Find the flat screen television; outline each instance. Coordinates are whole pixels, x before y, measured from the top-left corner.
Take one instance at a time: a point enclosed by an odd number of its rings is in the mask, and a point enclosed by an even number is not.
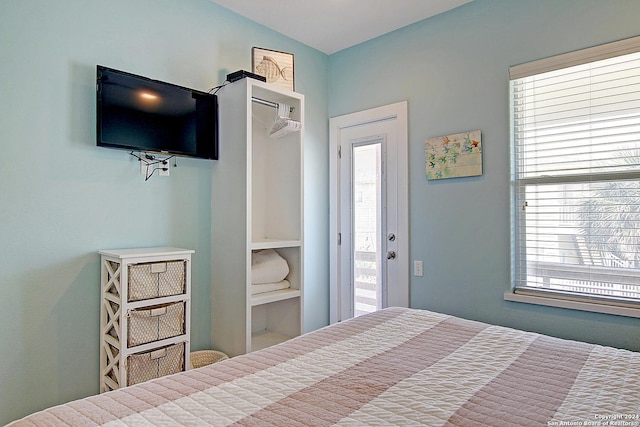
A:
[[[218,104],[216,95],[187,88],[112,69],[97,65],[97,145],[134,151],[160,153],[218,160]]]

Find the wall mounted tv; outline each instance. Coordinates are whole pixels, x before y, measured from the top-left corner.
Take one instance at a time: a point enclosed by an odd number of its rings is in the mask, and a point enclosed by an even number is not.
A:
[[[218,107],[216,95],[187,88],[112,69],[97,65],[97,145],[134,151],[163,153],[218,160]]]

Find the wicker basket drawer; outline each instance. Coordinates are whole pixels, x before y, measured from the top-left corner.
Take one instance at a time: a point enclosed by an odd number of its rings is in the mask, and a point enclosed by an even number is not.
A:
[[[185,370],[185,343],[183,342],[150,351],[132,354],[128,356],[125,364],[127,372],[127,386],[139,383],[164,376],[180,372]]]
[[[186,261],[181,260],[179,261],[173,261],[154,263],[145,263],[129,265],[128,296],[128,302],[182,294],[185,294],[185,281]]]
[[[129,347],[131,347],[177,336],[185,333],[185,301],[137,309],[133,309],[128,312],[128,324],[127,328],[128,334],[127,342]]]

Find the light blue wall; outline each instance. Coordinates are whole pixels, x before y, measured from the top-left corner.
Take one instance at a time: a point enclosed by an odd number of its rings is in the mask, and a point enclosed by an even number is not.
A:
[[[44,407],[98,392],[99,294],[99,249],[169,245],[196,249],[193,265],[192,349],[207,348],[209,343],[211,172],[216,163],[197,159],[180,159],[170,178],[155,177],[145,183],[136,163],[127,152],[95,147],[95,66],[99,64],[206,91],[222,82],[228,72],[251,68],[251,46],[265,47],[295,53],[297,91],[306,95],[308,174],[305,181],[307,233],[307,330],[327,324],[328,239],[327,184],[328,180],[327,77],[327,56],[225,10],[207,0],[62,0],[0,0],[0,424]],[[213,209],[224,209],[224,200],[213,200]]]
[[[411,305],[461,316],[559,336],[640,350],[640,320],[503,301],[503,293],[510,288],[508,67],[514,65],[639,34],[640,1],[633,0],[476,0],[459,8],[330,56],[329,61],[329,117],[405,100],[409,103],[410,246],[411,259],[424,259],[424,277],[411,277]],[[424,143],[425,138],[482,129],[484,164],[484,174],[480,177],[427,182],[425,178]]]

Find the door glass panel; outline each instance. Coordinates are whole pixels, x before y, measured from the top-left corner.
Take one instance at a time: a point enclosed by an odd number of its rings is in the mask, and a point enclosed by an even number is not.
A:
[[[382,253],[383,249],[381,219],[381,143],[377,142],[364,145],[353,145],[352,185],[353,239],[353,293],[354,317],[382,308]]]

